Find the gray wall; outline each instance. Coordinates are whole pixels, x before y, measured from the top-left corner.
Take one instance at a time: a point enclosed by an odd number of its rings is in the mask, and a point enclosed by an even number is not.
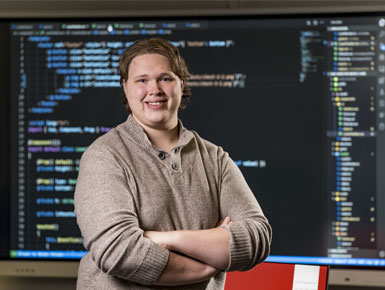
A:
[[[374,11],[385,11],[385,1],[379,0],[338,0],[334,1],[320,0],[308,0],[304,1],[292,0],[272,0],[268,1],[258,0],[180,0],[69,0],[65,1],[61,0],[0,0],[0,17],[52,17],[59,16],[70,17],[99,16],[139,16],[162,15],[201,15],[224,14],[258,14],[281,13],[303,13],[326,12],[351,12]]]
[[[0,289],[3,290],[53,290],[51,289],[60,290],[76,290],[76,279],[52,278],[10,278],[0,277]],[[381,288],[357,287],[329,286],[328,290],[384,290],[385,288]]]

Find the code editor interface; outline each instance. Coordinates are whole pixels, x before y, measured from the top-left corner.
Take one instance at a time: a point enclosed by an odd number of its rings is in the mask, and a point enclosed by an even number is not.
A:
[[[242,172],[273,227],[274,235],[270,260],[281,261],[293,256],[296,262],[310,262],[330,264],[385,265],[385,178],[385,121],[385,20],[380,17],[344,18],[233,19],[117,21],[15,22],[10,25],[11,41],[11,74],[12,136],[11,153],[12,193],[11,258],[30,258],[79,259],[85,252],[74,212],[74,194],[81,155],[94,140],[125,120],[128,114],[121,102],[122,89],[120,84],[119,55],[137,39],[155,37],[166,38],[179,48],[192,75],[186,85],[192,89],[191,103],[179,116],[186,128],[196,131],[204,138],[224,148]]]

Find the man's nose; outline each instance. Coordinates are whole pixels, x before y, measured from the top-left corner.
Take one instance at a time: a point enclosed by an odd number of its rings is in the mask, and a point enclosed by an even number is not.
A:
[[[155,95],[159,95],[161,93],[161,89],[159,85],[158,81],[154,80],[152,81],[150,81],[149,92],[150,94]]]

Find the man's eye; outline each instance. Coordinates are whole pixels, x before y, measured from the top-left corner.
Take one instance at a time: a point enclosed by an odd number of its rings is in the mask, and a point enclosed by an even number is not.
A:
[[[145,83],[146,81],[146,79],[138,79],[137,82],[141,83]]]
[[[162,80],[162,81],[166,81],[167,82],[172,81],[172,78],[168,77],[164,77]]]

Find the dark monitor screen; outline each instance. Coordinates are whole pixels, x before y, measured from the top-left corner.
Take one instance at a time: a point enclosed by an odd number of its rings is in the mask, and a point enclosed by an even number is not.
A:
[[[273,227],[272,250],[267,261],[355,266],[385,266],[385,84],[385,18],[375,15],[316,15],[296,17],[246,17],[129,19],[15,20],[1,22],[1,74],[2,94],[1,101],[3,137],[1,144],[1,199],[0,208],[1,232],[0,251],[2,259],[79,259],[85,252],[73,209],[73,198],[80,156],[92,141],[126,119],[127,115],[120,98],[123,93],[119,81],[119,56],[136,38],[165,37],[179,48],[192,75],[187,84],[192,90],[191,104],[179,115],[185,127],[196,131],[204,138],[223,147],[240,168]]]

